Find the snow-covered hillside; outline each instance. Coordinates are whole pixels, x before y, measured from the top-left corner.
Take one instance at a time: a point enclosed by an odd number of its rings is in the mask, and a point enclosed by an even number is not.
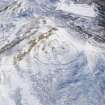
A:
[[[104,26],[105,18],[105,7],[98,0],[94,2],[90,0],[85,1],[83,0],[0,0],[0,105],[105,105],[105,24]]]

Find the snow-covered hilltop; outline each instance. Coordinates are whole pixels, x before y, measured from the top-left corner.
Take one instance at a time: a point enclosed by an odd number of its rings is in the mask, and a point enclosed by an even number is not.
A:
[[[81,0],[1,0],[0,3],[0,105],[105,105],[105,42],[105,24],[104,26],[105,18],[105,10],[104,6],[101,1]]]

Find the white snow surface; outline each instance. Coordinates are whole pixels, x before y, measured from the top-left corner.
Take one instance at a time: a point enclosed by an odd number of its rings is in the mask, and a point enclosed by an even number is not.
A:
[[[3,4],[2,8],[0,7],[1,12],[0,13],[0,105],[105,105],[105,100],[103,90],[104,86],[104,73],[103,73],[105,66],[105,60],[104,51],[99,46],[95,46],[90,43],[89,40],[85,40],[81,37],[82,35],[71,28],[68,32],[67,27],[61,27],[56,20],[54,16],[43,15],[47,11],[50,15],[49,10],[52,15],[52,8],[55,8],[55,11],[60,10],[64,12],[74,13],[74,14],[95,18],[95,13],[93,7],[86,4],[73,4],[67,5],[61,2],[54,0],[45,0],[41,1],[37,0],[19,0],[13,1],[8,5]],[[44,3],[50,3],[51,8]],[[9,7],[5,9],[5,6]],[[54,2],[55,4],[51,3]]]

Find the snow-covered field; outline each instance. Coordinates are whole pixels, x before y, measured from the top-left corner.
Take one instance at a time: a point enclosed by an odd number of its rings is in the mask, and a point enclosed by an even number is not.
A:
[[[102,24],[102,22],[99,14],[104,14],[98,11],[96,3],[84,4],[73,2],[76,0],[0,0],[0,105],[105,105],[105,38],[105,28]]]

